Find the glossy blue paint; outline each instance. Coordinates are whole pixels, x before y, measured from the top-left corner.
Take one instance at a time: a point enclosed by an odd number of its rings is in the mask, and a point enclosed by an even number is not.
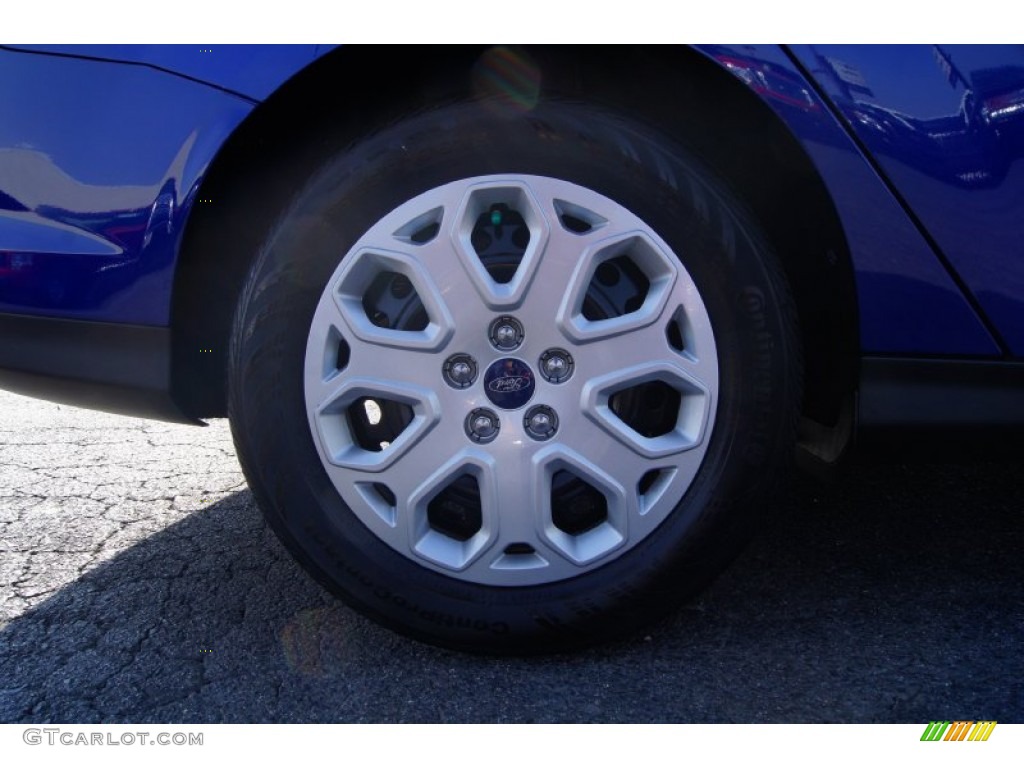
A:
[[[701,46],[703,52],[748,85],[782,119],[804,147],[831,194],[847,236],[856,277],[860,316],[861,345],[864,351],[874,353],[997,355],[1001,351],[929,244],[914,225],[867,160],[783,49],[776,46]]]
[[[168,324],[173,270],[181,235],[204,171],[220,146],[254,106],[251,102],[215,89],[149,68],[0,50],[0,104],[5,105],[0,125],[0,312],[155,325]]]
[[[177,73],[236,92],[256,100],[263,100],[295,73],[327,50],[330,46],[300,45],[34,45],[18,46],[17,50],[55,53],[72,56],[88,57],[130,63],[149,65]]]
[[[1014,355],[1024,355],[1024,45],[896,46],[795,46],[794,53],[816,78],[937,243],[952,268],[959,274]]]
[[[167,324],[174,265],[182,233],[207,165],[254,105],[254,101],[152,67],[159,66],[256,98],[263,98],[297,69],[328,50],[326,46],[241,47],[206,58],[189,46],[85,46],[77,53],[151,64],[144,66],[0,49],[0,103],[7,105],[0,123],[0,311],[154,325]],[[860,304],[861,339],[865,352],[993,356],[1001,350],[945,265],[843,126],[783,48],[772,46],[704,46],[700,50],[743,81],[776,112],[808,152],[832,196],[850,244]],[[1024,193],[1015,142],[1018,100],[1012,79],[982,88],[968,76],[960,77],[982,101],[970,108],[998,129],[996,140],[976,129],[955,131],[945,111],[928,124],[925,140],[911,130],[872,128],[871,121],[896,120],[897,107],[924,115],[936,86],[905,103],[893,99],[923,89],[924,72],[902,84],[892,76],[877,104],[840,96],[841,88],[808,64],[846,115],[862,114],[858,134],[911,205],[1017,353],[1022,353],[1023,260],[1007,257],[1019,251]],[[846,90],[860,88],[852,71],[842,70]],[[863,61],[844,49],[845,62],[851,60],[876,77]],[[968,60],[963,50],[945,54],[954,63]],[[954,148],[947,157],[934,144],[941,139]],[[970,221],[983,221],[984,233],[966,226]],[[810,48],[797,51],[809,63]]]

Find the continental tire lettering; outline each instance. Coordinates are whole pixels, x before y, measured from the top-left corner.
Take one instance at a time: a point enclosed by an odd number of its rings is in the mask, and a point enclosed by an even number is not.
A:
[[[747,461],[754,464],[762,464],[770,455],[765,439],[770,419],[770,409],[774,387],[771,375],[773,336],[767,329],[766,304],[763,292],[756,287],[748,286],[742,289],[740,296],[740,305],[751,321],[753,328],[753,363],[749,380],[752,396],[757,406],[754,425],[744,445],[743,454]]]
[[[440,613],[426,609],[404,597],[393,593],[387,587],[375,585],[371,579],[348,562],[337,556],[330,544],[307,526],[305,530],[316,541],[338,566],[369,590],[377,600],[385,601],[414,614],[424,621],[449,628],[471,629],[477,632],[488,632],[494,634],[506,634],[511,631],[509,625],[504,622],[489,622],[482,620],[477,620]]]

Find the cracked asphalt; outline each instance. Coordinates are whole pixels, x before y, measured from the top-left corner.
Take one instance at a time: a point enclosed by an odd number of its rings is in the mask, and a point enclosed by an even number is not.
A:
[[[1020,464],[855,465],[834,485],[799,479],[781,499],[766,531],[712,588],[669,619],[631,640],[571,655],[529,659],[474,658],[417,644],[371,624],[332,598],[297,567],[262,522],[236,462],[226,421],[215,421],[205,429],[116,417],[0,393],[0,722],[567,722],[926,722],[940,718],[1024,722],[1024,493]]]

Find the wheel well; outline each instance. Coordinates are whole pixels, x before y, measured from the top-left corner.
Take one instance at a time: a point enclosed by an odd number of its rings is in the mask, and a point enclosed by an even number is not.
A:
[[[239,289],[265,235],[321,158],[409,111],[471,94],[496,80],[527,101],[538,83],[543,94],[590,100],[640,117],[675,137],[724,178],[762,226],[781,261],[797,303],[805,363],[804,416],[829,427],[838,423],[855,385],[859,344],[853,271],[842,227],[826,188],[806,154],[779,118],[737,79],[699,53],[686,47],[525,48],[504,57],[504,78],[480,78],[480,63],[488,48],[474,47],[342,47],[321,58],[257,107],[219,153],[204,179],[199,196],[213,202],[196,208],[187,224],[173,294],[173,395],[188,414],[201,417],[225,416],[227,349],[232,317]]]

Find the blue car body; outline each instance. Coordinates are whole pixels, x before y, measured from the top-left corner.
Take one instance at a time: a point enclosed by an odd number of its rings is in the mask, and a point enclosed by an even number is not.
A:
[[[332,46],[64,46],[0,47],[0,301],[0,387],[120,411],[189,421],[222,413],[221,397],[201,393],[205,381],[219,389],[222,364],[213,362],[226,346],[224,306],[207,340],[196,326],[184,333],[188,305],[178,303],[195,281],[217,280],[220,255],[208,234],[201,249],[188,251],[200,218],[215,229],[227,169],[213,184],[211,168],[255,165],[285,126],[307,120],[299,106],[332,101],[331,82],[353,94],[367,74],[366,67]],[[715,72],[709,94],[724,89],[787,137],[827,210],[840,227],[834,244],[815,256],[848,276],[835,278],[852,299],[835,302],[832,325],[843,332],[852,361],[819,421],[833,428],[856,399],[863,424],[1024,424],[1021,390],[1024,330],[1024,50],[1018,46],[823,46],[701,46],[682,52],[696,72]],[[343,101],[333,109],[349,126],[359,123],[360,105],[347,112]],[[824,351],[815,375],[822,381],[836,365]],[[841,343],[820,337],[810,342],[825,351]],[[267,125],[273,104],[275,129],[260,134],[252,125]],[[962,399],[953,411],[943,404],[954,394]],[[739,137],[746,126],[730,126]]]

